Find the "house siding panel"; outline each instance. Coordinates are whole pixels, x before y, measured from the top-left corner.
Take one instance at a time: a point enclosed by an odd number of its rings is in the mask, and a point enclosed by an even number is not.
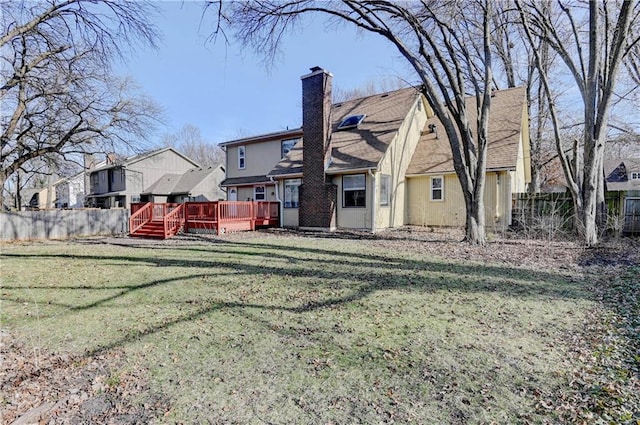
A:
[[[227,147],[227,162],[226,166],[227,174],[227,178],[247,177],[259,175],[267,175],[281,159],[281,140],[267,141],[269,142],[254,143],[243,145],[245,148],[245,169],[238,169],[238,146],[231,146]]]
[[[254,196],[254,191],[252,186],[247,186],[243,187],[238,187],[238,191],[237,198],[238,201],[243,201],[252,200]]]
[[[299,225],[298,212],[298,208],[283,208],[282,215],[282,223],[284,227],[298,227]]]
[[[380,206],[379,196],[376,197],[376,214],[375,221],[377,230],[404,225],[408,222],[408,216],[405,204],[407,196],[406,191],[406,171],[420,139],[421,132],[425,125],[427,117],[421,96],[416,102],[412,110],[399,129],[398,134],[390,145],[381,162],[378,171],[378,178],[376,178],[376,193],[380,194],[380,174],[391,175],[390,201],[388,206]]]
[[[337,227],[345,229],[352,229],[367,230],[371,229],[372,224],[371,220],[372,212],[371,208],[373,199],[372,182],[373,180],[369,174],[366,174],[366,197],[365,203],[366,207],[343,207],[342,176],[336,176],[331,180],[337,187],[337,203],[338,207],[337,216]]]
[[[144,174],[144,188],[145,190],[166,174],[169,173],[181,174],[197,165],[176,154],[171,151],[166,151],[133,163],[127,166],[127,171],[142,173]]]
[[[521,139],[521,143],[519,143],[515,173],[512,174],[511,183],[512,181],[511,188],[512,193],[522,193],[526,192],[527,188],[527,184],[530,180],[530,178],[527,174],[526,167],[529,162],[527,158],[525,158],[523,150],[522,136]]]
[[[444,201],[430,201],[430,176],[414,177],[410,178],[408,186],[409,190],[408,202],[409,218],[409,224],[425,226],[464,226],[465,222],[465,215],[464,200],[460,186],[455,175],[444,176]]]
[[[98,177],[97,178],[96,188],[93,192],[98,194],[103,193],[107,193],[108,191],[108,170],[102,170],[97,173]]]
[[[237,201],[250,201],[254,200],[254,186],[237,186]],[[265,185],[265,201],[276,201],[275,189],[275,185]]]
[[[497,186],[498,176],[497,172],[487,172],[485,179],[484,199],[485,213],[485,225],[488,227],[493,225],[501,216],[503,209],[501,203],[501,192]]]
[[[430,176],[413,177],[409,179],[408,190],[409,194],[408,217],[409,224],[425,226],[455,226],[460,227],[465,225],[466,215],[464,199],[459,182],[455,174],[444,175],[444,201],[431,201],[429,196],[430,190]],[[510,216],[510,208],[511,200],[509,199],[508,188],[502,189],[503,186],[507,187],[509,178],[507,172],[489,172],[486,177],[484,198],[485,212],[485,225],[490,228],[499,225],[509,224]],[[496,183],[500,174],[500,186]]]

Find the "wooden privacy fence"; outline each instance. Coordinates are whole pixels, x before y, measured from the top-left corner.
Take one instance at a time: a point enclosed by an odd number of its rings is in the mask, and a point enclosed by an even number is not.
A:
[[[512,216],[512,222],[515,227],[519,227],[530,228],[538,225],[549,226],[553,226],[560,229],[570,230],[573,224],[572,220],[574,212],[573,203],[570,195],[563,193],[517,193],[513,195]]]
[[[512,222],[514,227],[532,229],[538,227],[547,230],[573,230],[574,224],[574,207],[572,197],[567,193],[518,193],[513,195],[512,204]],[[605,196],[609,218],[620,216],[621,207],[619,197],[614,193],[607,193]]]

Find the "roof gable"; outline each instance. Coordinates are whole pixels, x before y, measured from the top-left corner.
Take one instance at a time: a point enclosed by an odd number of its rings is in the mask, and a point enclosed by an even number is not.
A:
[[[220,166],[214,167],[214,166],[206,168],[194,168],[189,170],[182,174],[174,174],[168,173],[164,175],[157,181],[150,186],[145,192],[146,193],[157,195],[164,195],[187,194],[189,193],[212,174],[220,169]]]
[[[195,167],[201,167],[198,163],[171,147],[167,147],[154,150],[140,154],[129,157],[115,164],[108,164],[101,167],[97,167],[90,170],[91,172],[124,166],[128,166],[152,157],[166,152],[170,152],[182,158],[186,161],[191,163]]]
[[[525,87],[518,87],[495,92],[492,98],[489,122],[487,158],[486,166],[487,170],[510,169],[516,169],[523,125],[523,112],[525,105]],[[455,172],[449,139],[440,120],[434,116],[427,121],[426,128],[435,125],[435,131],[426,130],[423,134],[407,171],[408,175],[441,174],[447,174]],[[477,109],[475,105],[475,97],[468,97],[466,103],[470,115],[469,119],[473,132],[477,133]]]
[[[640,173],[640,158],[628,158],[624,159],[613,159],[605,160],[603,165],[606,178],[606,184],[607,190],[612,191],[640,190],[640,179],[632,179],[632,173]]]

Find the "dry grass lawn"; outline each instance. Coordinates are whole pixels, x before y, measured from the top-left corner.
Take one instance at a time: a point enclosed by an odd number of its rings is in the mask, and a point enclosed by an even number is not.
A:
[[[485,248],[472,248],[450,235],[406,229],[373,236],[347,233],[330,236],[271,231],[230,235],[220,238],[191,236],[160,242],[119,238],[4,244],[1,249],[1,316],[3,365],[0,386],[4,424],[26,414],[45,418],[53,423],[84,422],[137,423],[269,423],[273,424],[416,423],[491,423],[626,422],[640,421],[638,370],[640,358],[638,339],[638,257],[623,246],[589,251],[569,243],[495,239]]]

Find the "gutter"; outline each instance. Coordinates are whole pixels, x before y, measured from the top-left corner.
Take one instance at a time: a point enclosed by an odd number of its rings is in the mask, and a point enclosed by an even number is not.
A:
[[[274,184],[275,188],[276,201],[279,203],[279,227],[282,228],[283,226],[283,208],[282,201],[279,196],[279,187],[278,182],[275,181],[272,176],[269,176],[269,180]]]
[[[371,173],[371,171],[376,169],[376,167],[368,167],[366,168],[350,169],[346,169],[327,171],[326,172],[327,175],[344,175],[361,173],[366,172]]]

